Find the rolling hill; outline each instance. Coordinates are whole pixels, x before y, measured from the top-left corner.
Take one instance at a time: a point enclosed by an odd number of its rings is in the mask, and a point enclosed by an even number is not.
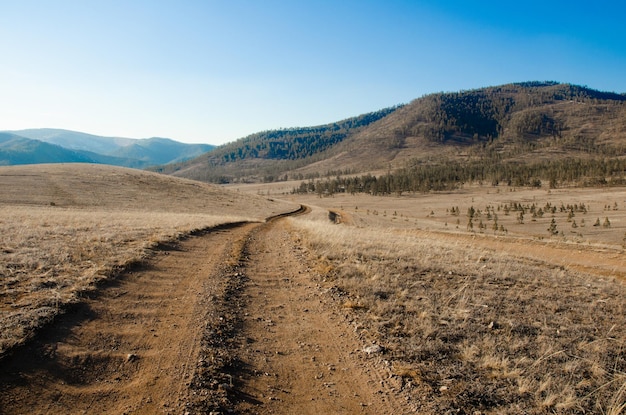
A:
[[[2,139],[0,143],[0,165],[72,162],[85,162],[114,165],[126,167],[140,168],[177,162],[196,157],[204,153],[212,150],[215,146],[204,144],[187,144],[164,138],[135,139],[116,137],[104,137],[73,131],[57,129],[30,129],[26,130],[0,132]]]
[[[626,95],[594,90],[588,87],[552,82],[523,82],[459,92],[430,94],[403,105],[337,123],[316,127],[264,132],[247,137],[192,160],[157,168],[161,172],[212,182],[246,182],[312,178],[400,169],[418,165],[443,166],[453,163],[524,164],[569,159],[621,159],[626,153]],[[312,131],[325,138],[336,130],[342,131],[340,139],[320,141]],[[309,142],[325,144],[305,147]],[[306,151],[293,151],[294,148],[306,148]]]

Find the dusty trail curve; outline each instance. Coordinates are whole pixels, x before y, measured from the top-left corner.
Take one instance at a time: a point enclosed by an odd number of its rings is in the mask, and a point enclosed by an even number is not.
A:
[[[28,344],[0,362],[0,414],[173,414],[233,410],[237,413],[255,414],[274,413],[403,413],[401,400],[391,392],[385,380],[387,375],[378,356],[370,357],[361,352],[363,347],[343,319],[341,311],[315,282],[310,259],[286,221],[280,216],[263,223],[242,223],[219,227],[161,248],[147,265],[124,274],[72,309]],[[305,213],[308,209],[301,207],[295,214]]]

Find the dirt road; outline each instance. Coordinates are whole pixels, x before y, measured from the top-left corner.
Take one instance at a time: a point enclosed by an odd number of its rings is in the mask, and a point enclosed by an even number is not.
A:
[[[246,311],[243,322],[244,344],[241,351],[241,359],[246,371],[240,371],[237,385],[241,385],[237,413],[262,414],[266,413],[279,414],[360,414],[402,413],[399,397],[390,391],[384,380],[388,376],[379,357],[363,353],[364,344],[358,340],[332,301],[315,282],[306,251],[298,244],[297,238],[283,221],[255,230],[248,245],[245,273],[248,278],[246,293]]]
[[[386,413],[403,413],[401,397],[386,383],[386,369],[380,356],[362,352],[365,346],[349,328],[338,308],[316,283],[310,259],[284,219],[277,219],[264,224],[241,224],[213,230],[162,248],[147,266],[125,273],[70,310],[53,325],[45,330],[31,343],[0,362],[0,414],[86,414],[223,413],[230,411],[249,414]]]

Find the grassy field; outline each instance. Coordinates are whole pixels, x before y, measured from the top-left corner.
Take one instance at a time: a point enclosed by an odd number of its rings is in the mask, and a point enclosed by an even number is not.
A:
[[[377,343],[385,352],[375,357],[390,371],[388,382],[407,396],[417,413],[504,414],[626,414],[626,265],[624,248],[626,229],[626,189],[520,189],[504,187],[467,187],[456,192],[383,197],[340,195],[327,198],[289,194],[295,183],[233,187],[227,190],[213,186],[135,170],[89,165],[45,165],[0,168],[0,356],[32,336],[37,329],[106,280],[125,268],[149,258],[159,244],[171,242],[191,232],[230,222],[262,220],[274,214],[290,211],[301,202],[312,206],[312,213],[289,219],[299,244],[307,246],[316,260],[311,266],[321,277],[319,282],[364,344]]]
[[[342,226],[331,223],[325,210],[319,209],[316,215],[292,219],[302,238],[320,258],[324,286],[344,308],[347,320],[364,341],[375,343],[385,348],[384,360],[391,368],[391,382],[408,393],[418,413],[517,414],[587,413],[622,414],[626,406],[626,288],[616,277],[602,277],[574,271],[562,266],[525,258],[478,245],[470,239],[446,239],[437,234],[414,233],[410,226],[388,226],[389,222],[360,213],[351,219],[360,226]]]
[[[346,218],[354,218],[353,225],[366,227],[372,225],[398,228],[428,230],[439,232],[522,238],[533,240],[602,247],[622,251],[626,243],[626,188],[621,187],[595,188],[529,189],[504,186],[467,186],[455,192],[435,192],[424,194],[406,194],[400,197],[392,196],[373,196],[361,194],[354,195],[338,193],[331,197],[318,197],[314,195],[291,195],[292,190],[300,185],[299,181],[264,184],[231,186],[239,191],[311,204],[344,213]],[[468,228],[468,211],[471,207],[474,211],[472,230]],[[556,233],[548,232],[552,219],[555,219]],[[494,231],[493,224],[498,222],[498,231]],[[604,226],[608,219],[609,226]],[[523,216],[520,223],[520,212]]]
[[[626,414],[626,262],[625,258],[626,210],[626,188],[587,189],[575,188],[553,190],[482,186],[467,187],[456,192],[379,197],[340,194],[328,197],[290,195],[294,182],[238,187],[241,191],[282,197],[317,206],[316,215],[294,219],[302,238],[323,262],[320,268],[325,287],[345,309],[346,319],[364,339],[382,345],[397,387],[407,392],[419,413],[454,413],[533,414],[572,413]]]
[[[259,197],[228,192],[214,186],[140,171],[103,166],[70,164],[9,167],[0,167],[0,349],[0,356],[32,335],[36,329],[52,319],[69,304],[78,301],[84,293],[92,290],[99,281],[113,277],[120,270],[146,259],[158,244],[176,239],[190,232],[209,228],[221,224],[242,221],[259,221],[274,214],[290,210],[291,205]]]

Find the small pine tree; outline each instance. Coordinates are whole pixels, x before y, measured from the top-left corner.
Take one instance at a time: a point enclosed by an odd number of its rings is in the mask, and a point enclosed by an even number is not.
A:
[[[605,228],[609,228],[611,225],[610,221],[609,221],[608,217],[605,217],[605,219],[602,226]]]
[[[473,206],[472,205],[469,209],[468,207],[467,215],[471,220],[475,215],[476,212]]]
[[[558,233],[557,227],[556,220],[553,218],[548,229],[547,229],[550,234],[553,235],[557,235]]]

